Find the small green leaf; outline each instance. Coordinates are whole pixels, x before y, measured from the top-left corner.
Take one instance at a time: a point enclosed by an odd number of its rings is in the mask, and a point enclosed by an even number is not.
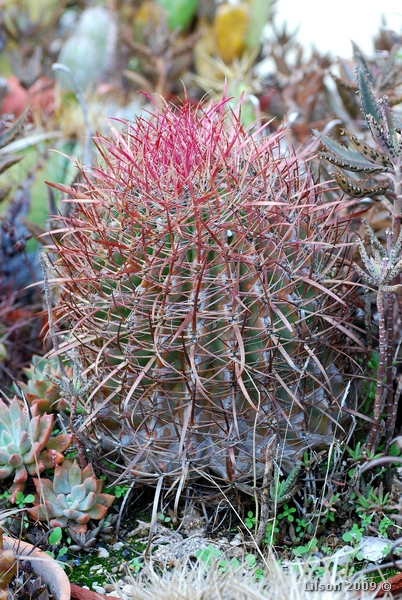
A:
[[[399,456],[401,452],[399,446],[396,444],[392,444],[389,449],[389,455],[392,456]]]
[[[293,548],[293,552],[295,556],[301,556],[309,551],[309,547],[307,546],[300,546],[296,548]]]
[[[49,536],[49,544],[53,545],[59,543],[62,538],[62,531],[61,527],[55,527]]]

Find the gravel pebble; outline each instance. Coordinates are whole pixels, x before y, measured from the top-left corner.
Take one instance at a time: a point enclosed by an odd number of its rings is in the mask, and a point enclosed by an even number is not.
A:
[[[117,551],[121,550],[124,546],[124,543],[122,542],[117,542],[113,544],[112,548]]]
[[[97,585],[92,585],[93,590],[96,592],[104,595],[106,592],[105,588],[101,586]]]

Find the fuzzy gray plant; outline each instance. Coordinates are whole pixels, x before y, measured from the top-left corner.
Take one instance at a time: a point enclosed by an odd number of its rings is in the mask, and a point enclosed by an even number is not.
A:
[[[374,589],[374,584],[353,582],[348,585],[342,577],[337,576],[335,569],[329,568],[319,580],[314,576],[312,568],[301,564],[294,565],[285,571],[275,561],[268,562],[266,574],[257,581],[254,571],[245,566],[232,571],[220,572],[216,566],[180,564],[171,569],[154,569],[152,565],[147,565],[135,578],[130,572],[125,581],[116,582],[114,595],[122,600],[285,600],[348,600],[356,597],[356,590],[360,589],[359,596],[360,600],[374,599],[378,590]]]

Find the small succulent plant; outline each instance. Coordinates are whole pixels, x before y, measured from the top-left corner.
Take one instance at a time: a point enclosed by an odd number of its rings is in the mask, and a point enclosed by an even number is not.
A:
[[[71,436],[67,434],[61,434],[51,439],[54,420],[54,415],[37,415],[35,408],[30,413],[21,407],[16,396],[8,406],[0,399],[0,481],[14,475],[14,482],[10,489],[11,493],[9,501],[14,502],[16,494],[24,489],[28,474],[32,475],[41,473],[45,468],[51,468],[63,461],[64,457],[62,453],[71,443]]]
[[[67,403],[65,399],[61,398],[60,390],[53,380],[60,379],[61,375],[58,362],[55,358],[47,360],[38,355],[33,355],[30,366],[23,369],[27,379],[26,383],[19,382],[19,386],[30,407],[36,407],[37,413],[41,415],[48,414],[59,411],[64,411],[67,407]],[[72,375],[72,367],[65,367],[67,374]]]
[[[96,478],[91,465],[81,469],[76,461],[72,462],[66,459],[63,464],[56,466],[53,481],[43,478],[34,478],[35,486],[38,494],[36,498],[37,504],[28,510],[29,514],[39,520],[48,520],[51,526],[67,527],[75,533],[79,534],[87,532],[87,524],[90,519],[100,520],[104,518],[108,508],[112,503],[115,497],[109,494],[102,493],[103,480]]]

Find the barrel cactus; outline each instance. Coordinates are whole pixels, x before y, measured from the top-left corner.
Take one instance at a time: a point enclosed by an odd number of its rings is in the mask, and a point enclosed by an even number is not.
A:
[[[45,468],[52,468],[64,460],[63,451],[71,444],[71,436],[67,434],[61,434],[51,439],[51,434],[53,429],[54,415],[37,415],[34,408],[30,414],[26,409],[21,407],[16,396],[9,406],[0,399],[0,481],[14,475],[14,481],[10,489],[12,493],[9,501],[13,502],[18,491],[23,491],[29,474],[32,475],[41,473]]]
[[[56,466],[53,481],[43,478],[35,478],[34,481],[37,492],[36,500],[37,504],[28,510],[29,515],[40,520],[49,521],[51,526],[70,527],[75,533],[84,533],[87,529],[87,523],[91,518],[97,520],[104,518],[115,497],[109,494],[102,493],[103,480],[96,477],[90,464],[81,469],[76,461],[72,462],[67,459],[60,465]]]
[[[63,281],[63,293],[54,311],[74,333],[67,345],[80,348],[82,361],[100,382],[88,400],[89,415],[82,421],[81,432],[90,424],[100,429],[99,440],[105,450],[120,453],[138,482],[153,482],[162,475],[176,478],[197,477],[206,470],[227,481],[252,481],[263,474],[266,443],[276,432],[282,464],[289,472],[296,457],[309,448],[325,448],[344,431],[347,404],[353,403],[353,367],[349,359],[360,343],[350,324],[357,298],[345,244],[348,217],[341,202],[330,204],[302,156],[282,149],[279,133],[270,137],[245,131],[239,119],[223,102],[204,108],[166,106],[151,117],[123,124],[123,131],[96,140],[103,161],[97,167],[83,170],[84,184],[68,190],[70,198],[79,200],[65,223],[64,234],[55,239],[57,281]],[[107,432],[100,414],[107,408],[118,417],[119,431]],[[104,384],[108,394],[98,396]]]

